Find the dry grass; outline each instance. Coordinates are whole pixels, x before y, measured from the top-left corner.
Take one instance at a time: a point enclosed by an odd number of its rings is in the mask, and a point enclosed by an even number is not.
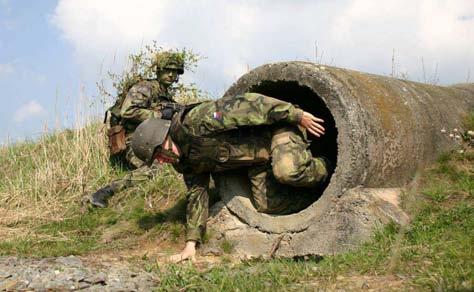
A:
[[[161,236],[182,223],[184,211],[181,199],[184,193],[185,187],[181,177],[170,167],[165,166],[157,177],[138,186],[129,189],[114,196],[108,209],[104,210],[92,210],[88,203],[89,196],[99,188],[124,175],[127,170],[110,166],[105,125],[96,120],[90,120],[92,107],[88,109],[80,107],[76,112],[75,130],[60,130],[50,133],[46,133],[34,141],[29,140],[0,147],[0,254],[50,255],[87,252],[99,247],[100,239],[104,230],[118,223],[131,222],[129,230],[130,235],[147,232],[154,236]],[[189,103],[204,99],[205,95],[193,85],[180,85],[176,90],[176,97],[180,102]],[[91,102],[85,97],[81,104],[87,104]],[[75,242],[68,246],[63,242]],[[51,253],[50,249],[58,249]]]
[[[139,244],[139,236],[149,238],[165,237],[174,240],[182,234],[176,235],[174,230],[182,229],[184,211],[183,196],[185,187],[181,177],[170,167],[165,166],[154,179],[120,193],[113,197],[109,208],[97,210],[89,206],[88,199],[94,191],[115,179],[122,177],[127,170],[113,167],[109,164],[104,125],[96,122],[77,130],[67,130],[42,136],[37,142],[28,141],[0,148],[0,174],[2,178],[0,186],[0,255],[9,254],[32,256],[52,256],[87,253],[102,248],[111,248],[109,243],[102,240],[107,234],[107,230],[114,230],[120,227],[120,236],[113,241],[114,249],[118,246],[129,247]]]
[[[2,216],[0,220],[1,225],[14,225],[26,221],[33,222],[42,222],[62,219],[71,212],[71,206],[81,202],[82,198],[106,179],[116,176],[116,172],[109,167],[104,130],[102,124],[94,123],[82,129],[72,131],[68,130],[58,133],[45,135],[36,142],[24,142],[0,148],[0,174],[2,178],[0,186],[0,206],[2,206]]]

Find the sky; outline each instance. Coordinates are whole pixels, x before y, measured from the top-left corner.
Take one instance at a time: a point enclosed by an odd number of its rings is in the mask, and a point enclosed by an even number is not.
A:
[[[0,0],[0,124],[0,143],[36,138],[46,131],[83,125],[85,119],[98,118],[104,113],[96,82],[107,81],[107,71],[120,72],[124,69],[128,54],[136,52],[153,41],[165,48],[188,48],[205,57],[194,72],[186,72],[181,79],[186,83],[194,82],[201,89],[217,98],[243,74],[255,67],[271,62],[298,60],[310,61],[382,75],[390,75],[393,68],[396,75],[416,81],[436,82],[441,85],[474,81],[474,0],[227,0],[28,0]]]

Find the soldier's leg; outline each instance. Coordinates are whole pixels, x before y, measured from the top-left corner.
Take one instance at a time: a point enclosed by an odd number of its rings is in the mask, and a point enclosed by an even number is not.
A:
[[[272,161],[272,170],[276,180],[283,184],[290,185],[296,187],[312,187],[328,178],[328,172],[326,162],[324,158],[313,157],[308,147],[309,146],[301,131],[295,127],[285,127],[274,131],[272,139],[271,151]]]
[[[148,166],[142,161],[135,156],[131,148],[132,147],[128,147],[125,157],[130,166],[134,169],[126,174],[122,179],[118,179],[103,187],[97,191],[91,196],[90,200],[91,204],[97,207],[104,208],[108,206],[108,200],[115,194],[133,186],[135,186],[143,182],[151,179],[158,173],[161,166],[158,164],[154,164],[150,167]]]
[[[248,169],[248,176],[250,181],[251,191],[252,192],[251,199],[254,206],[258,212],[273,214],[282,214],[291,212],[291,201],[289,197],[288,190],[289,190],[288,186],[278,183],[272,173],[270,165],[263,165],[261,166],[253,167]]]

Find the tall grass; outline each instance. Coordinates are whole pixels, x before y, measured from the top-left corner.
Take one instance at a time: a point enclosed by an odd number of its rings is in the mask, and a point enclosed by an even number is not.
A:
[[[40,221],[59,220],[72,211],[71,206],[77,206],[85,196],[95,188],[109,179],[117,176],[117,171],[109,167],[107,150],[103,126],[99,123],[91,123],[82,129],[70,130],[44,135],[36,142],[28,141],[10,145],[0,148],[0,175],[2,179],[0,183],[0,210],[2,214],[0,221],[1,225],[11,225],[26,221]]]
[[[171,167],[165,167],[154,179],[120,193],[113,197],[110,208],[103,210],[94,210],[88,203],[89,196],[99,188],[124,175],[127,169],[113,168],[109,163],[104,124],[97,122],[91,122],[81,129],[59,131],[51,134],[44,134],[38,141],[27,141],[0,148],[0,238],[0,254],[10,254],[43,256],[81,254],[101,247],[108,237],[118,236],[117,231],[124,238],[155,230],[148,234],[152,237],[161,232],[160,237],[170,232],[170,238],[177,239],[172,230],[180,228],[184,213],[184,204],[176,205],[184,193],[185,188],[181,178]],[[113,243],[120,246],[120,239]],[[123,240],[134,244],[133,240]],[[128,228],[120,229],[122,225]]]

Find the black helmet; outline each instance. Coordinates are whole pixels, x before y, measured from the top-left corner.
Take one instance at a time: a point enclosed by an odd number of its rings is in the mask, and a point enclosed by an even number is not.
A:
[[[131,144],[134,154],[140,159],[150,165],[153,161],[153,156],[156,150],[156,148],[162,145],[169,131],[171,121],[157,118],[150,118],[141,123],[136,129],[133,135]]]

